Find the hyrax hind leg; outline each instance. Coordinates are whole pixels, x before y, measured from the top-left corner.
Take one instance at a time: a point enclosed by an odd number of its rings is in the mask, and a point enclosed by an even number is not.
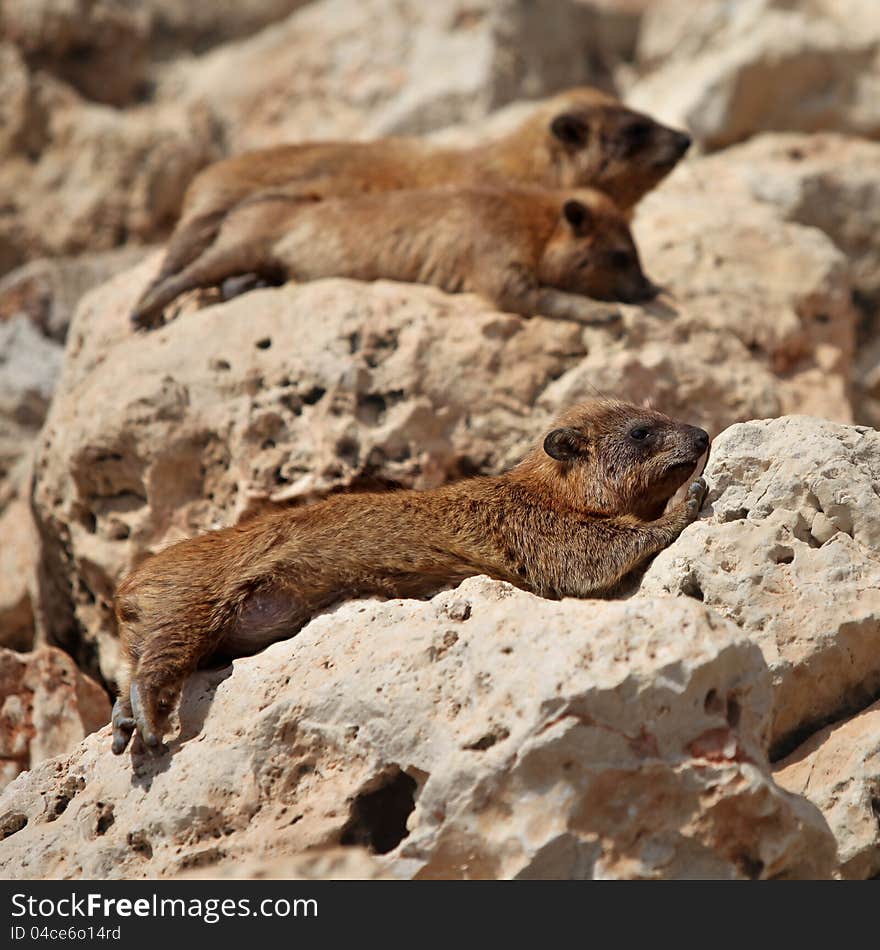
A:
[[[131,314],[131,323],[138,329],[149,329],[163,324],[163,310],[183,293],[196,289],[215,286],[232,276],[249,272],[261,273],[271,266],[245,242],[233,242],[219,242],[207,250],[178,274],[167,277],[156,284],[145,294]]]
[[[314,195],[296,192],[290,194],[271,191],[253,196],[226,212],[219,221],[208,215],[195,220],[182,231],[179,241],[173,240],[161,274],[140,299],[131,315],[132,324],[139,329],[146,329],[161,325],[163,310],[177,297],[190,290],[219,285],[229,277],[253,273],[274,278],[286,271],[272,251],[275,242],[287,229],[291,215],[301,206],[316,201]]]
[[[160,751],[168,720],[178,701],[184,681],[195,669],[197,664],[191,649],[185,649],[183,641],[177,643],[173,637],[143,636],[141,631],[125,624],[120,632],[127,663],[119,681],[119,696],[114,705],[111,719],[113,736],[112,751],[118,755],[124,751],[134,736],[149,750]]]

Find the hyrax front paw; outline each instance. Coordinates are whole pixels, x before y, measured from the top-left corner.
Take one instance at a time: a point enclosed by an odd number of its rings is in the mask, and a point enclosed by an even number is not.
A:
[[[685,503],[688,514],[691,521],[696,520],[708,490],[707,482],[701,477],[689,486]]]
[[[112,725],[112,750],[115,755],[120,755],[128,745],[135,728],[135,723],[128,698],[119,697],[115,702],[112,711],[111,721]]]
[[[162,742],[163,728],[157,717],[155,709],[155,696],[149,691],[142,691],[141,686],[136,682],[132,682],[130,689],[130,700],[136,734],[142,745],[150,752],[160,753],[166,750]]]
[[[148,311],[135,310],[131,313],[129,318],[132,327],[137,331],[146,331],[158,328],[165,324],[164,318],[162,313],[152,313]]]

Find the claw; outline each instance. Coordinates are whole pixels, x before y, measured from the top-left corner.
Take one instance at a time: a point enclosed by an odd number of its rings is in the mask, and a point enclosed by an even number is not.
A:
[[[131,705],[136,729],[144,745],[151,750],[158,750],[161,743],[153,728],[145,709],[137,683],[132,683],[130,690]]]
[[[121,697],[117,697],[112,710],[111,719],[113,740],[111,748],[113,753],[117,755],[122,754],[127,746],[135,727],[135,722],[131,715],[130,704]]]
[[[137,331],[146,331],[151,330],[163,325],[164,321],[161,316],[157,317],[139,313],[136,311],[131,313],[130,318],[131,326]]]
[[[695,516],[699,511],[707,494],[708,488],[706,481],[701,477],[689,486],[687,494],[687,505],[689,512]]]

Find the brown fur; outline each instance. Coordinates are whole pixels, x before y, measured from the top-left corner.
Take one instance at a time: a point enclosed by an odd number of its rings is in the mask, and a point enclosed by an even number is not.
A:
[[[405,189],[422,189],[446,184],[473,185],[488,182],[504,185],[529,184],[552,189],[594,187],[604,192],[623,210],[630,209],[671,171],[690,146],[690,138],[626,107],[609,95],[587,87],[572,89],[540,104],[516,130],[490,143],[467,149],[442,148],[418,139],[392,138],[369,142],[322,142],[282,145],[237,156],[213,164],[199,173],[188,188],[180,221],[173,234],[156,284],[177,274],[211,245],[228,213],[242,201],[259,192],[284,190],[288,195],[312,200]]]
[[[304,281],[333,276],[370,280],[383,278],[432,284],[450,292],[478,292],[500,309],[530,316],[536,313],[591,322],[609,317],[578,295],[607,300],[637,301],[652,298],[657,290],[643,273],[627,220],[607,197],[594,190],[552,192],[536,188],[483,187],[465,188],[452,187],[330,199],[317,204],[268,195],[253,197],[228,214],[213,245],[179,274],[165,280],[144,297],[132,317],[139,327],[152,326],[161,321],[163,309],[181,293],[248,272]]]
[[[126,667],[114,713],[114,751],[121,754],[135,729],[147,746],[158,747],[184,681],[204,661],[217,654],[240,656],[292,635],[318,611],[343,598],[361,596],[423,596],[472,575],[488,574],[545,597],[587,597],[609,589],[634,568],[670,543],[696,516],[706,487],[702,481],[693,483],[685,501],[663,514],[667,502],[688,477],[708,444],[707,433],[647,409],[604,399],[578,406],[564,414],[543,441],[517,467],[498,477],[474,477],[432,490],[334,496],[308,507],[260,515],[244,523],[175,544],[142,563],[118,587],[115,604]]]

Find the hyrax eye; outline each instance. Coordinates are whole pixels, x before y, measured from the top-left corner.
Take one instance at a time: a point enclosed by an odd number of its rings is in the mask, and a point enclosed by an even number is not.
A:
[[[632,142],[642,142],[650,136],[651,128],[650,124],[643,122],[636,122],[626,127],[625,132],[626,137]]]
[[[646,427],[636,427],[629,431],[629,437],[636,441],[643,441],[647,439],[651,431]]]
[[[609,257],[611,266],[615,269],[620,270],[626,269],[634,265],[634,258],[631,253],[623,251],[613,251]]]

